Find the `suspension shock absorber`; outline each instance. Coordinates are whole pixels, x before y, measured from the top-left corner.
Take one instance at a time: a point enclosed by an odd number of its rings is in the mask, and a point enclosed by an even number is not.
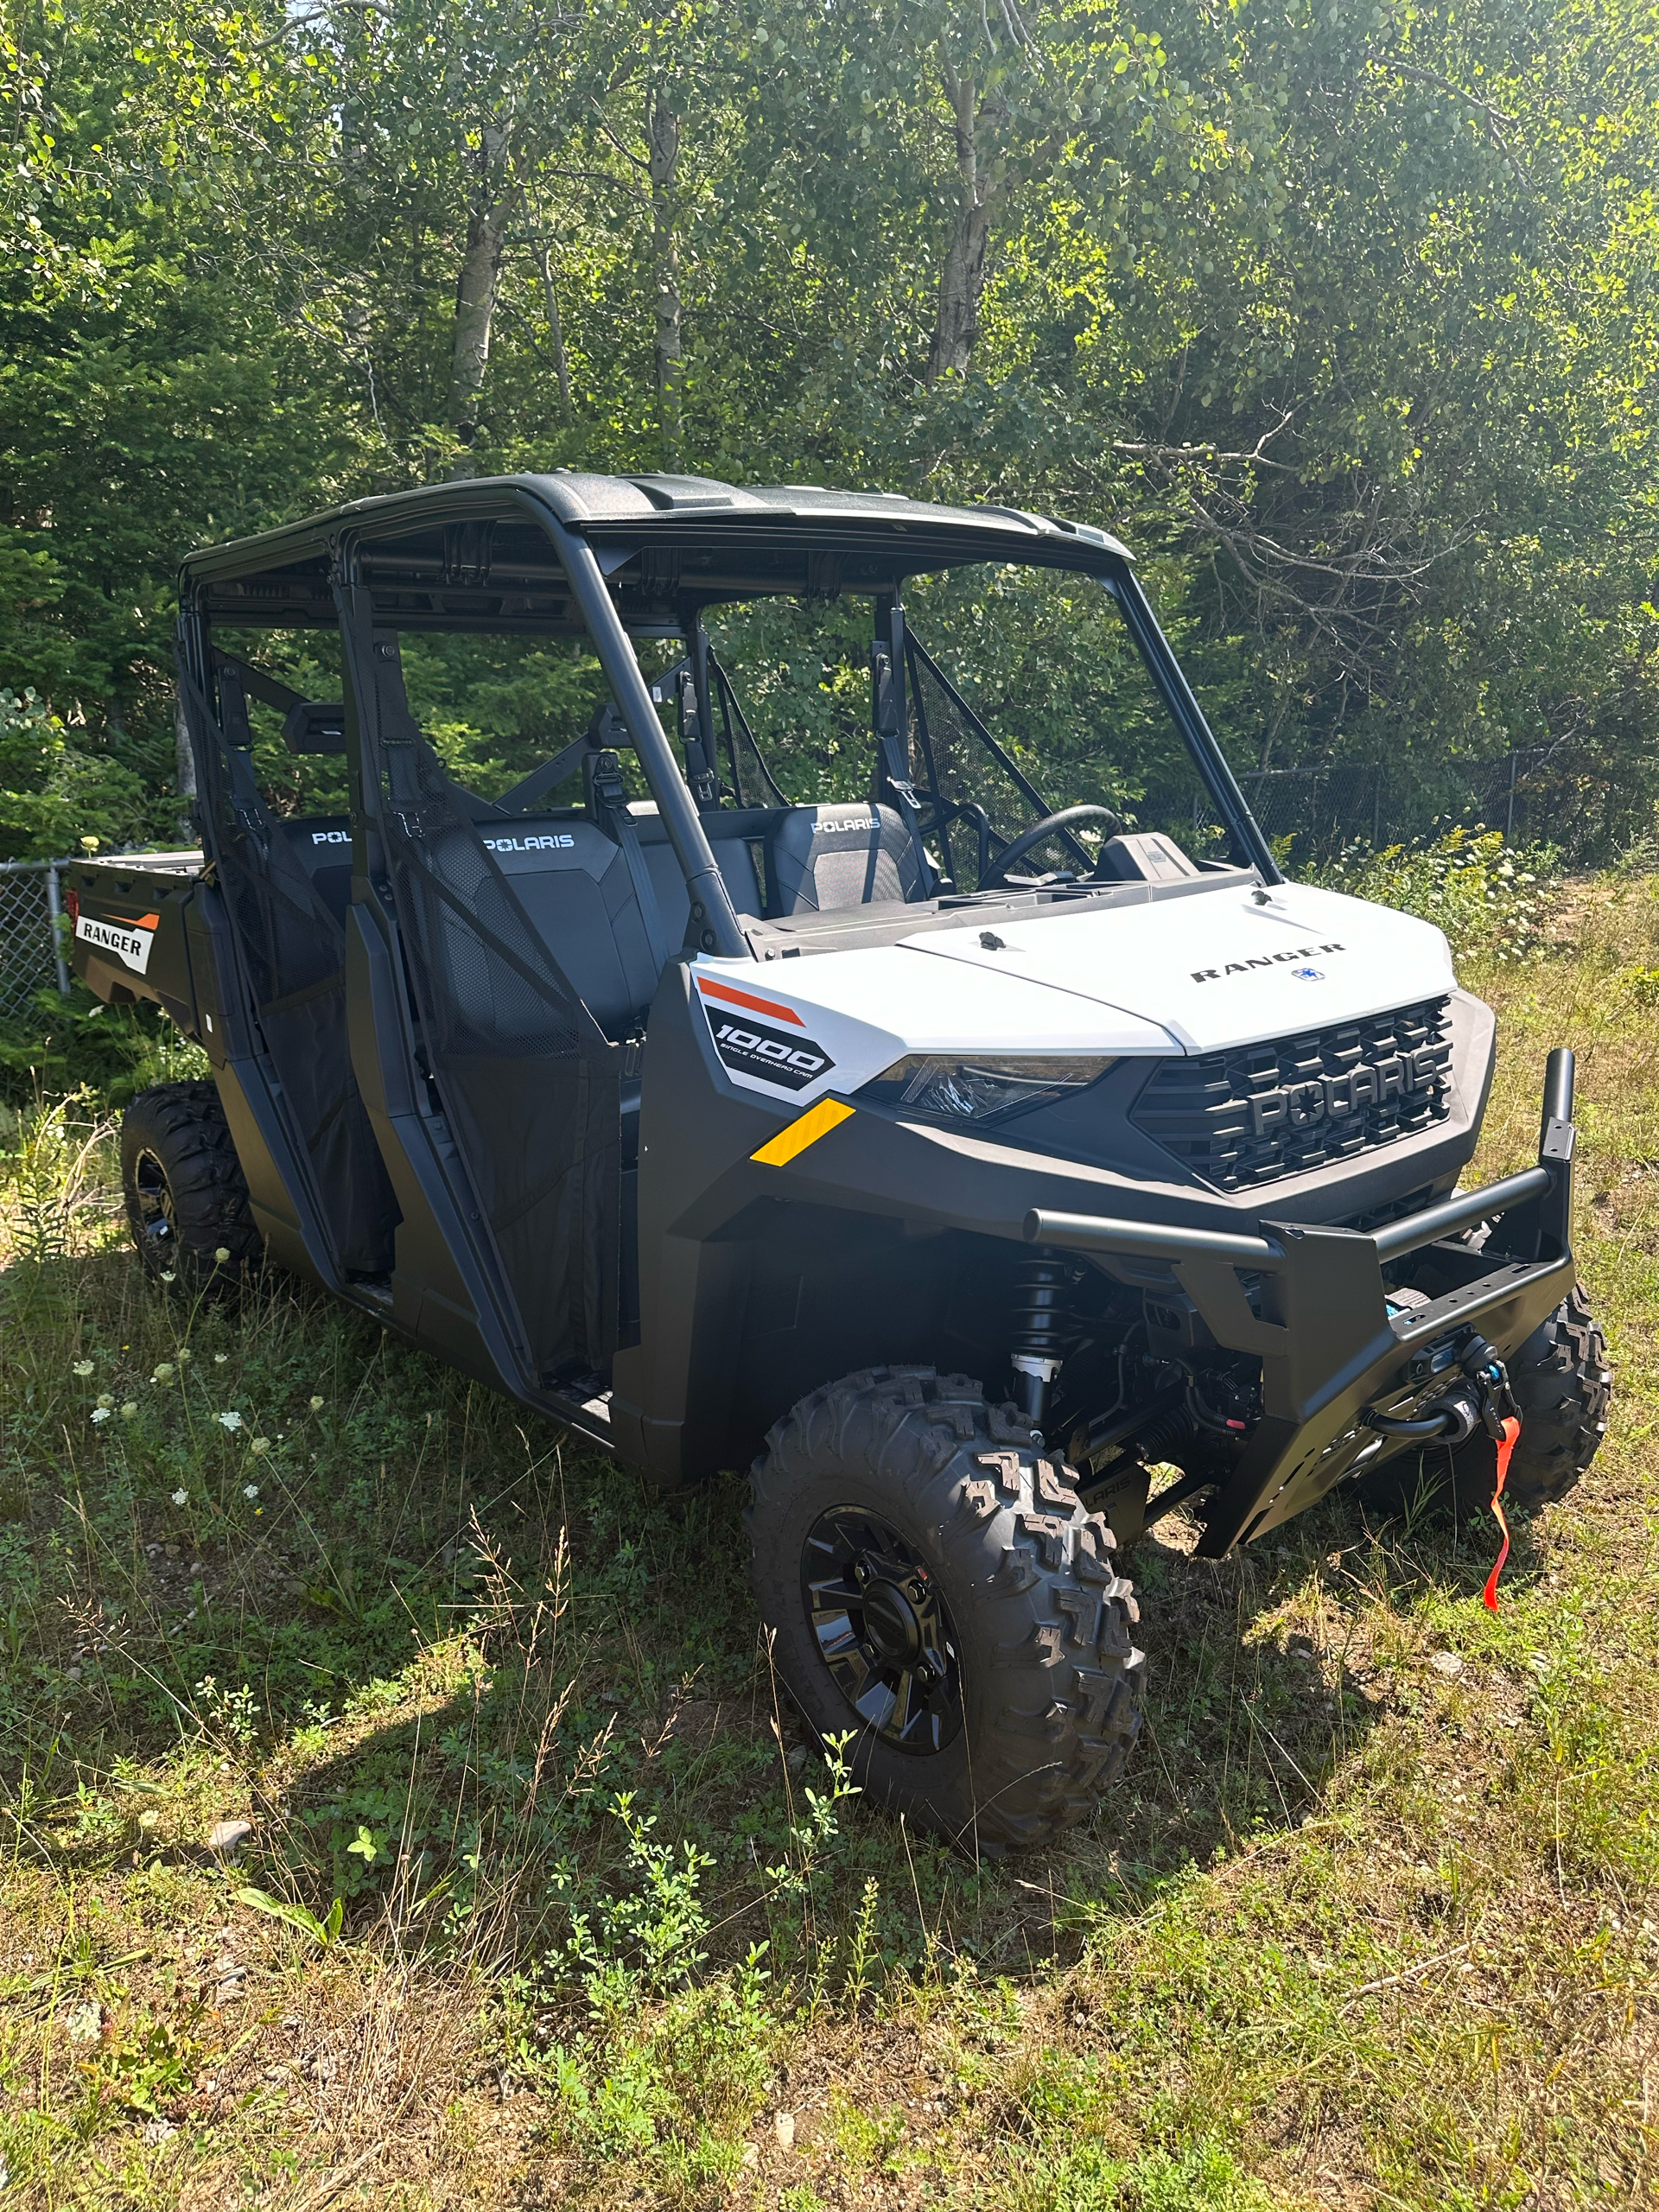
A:
[[[1039,1248],[1033,1256],[1021,1263],[1016,1276],[1014,1311],[1014,1330],[1012,1354],[1016,1403],[1035,1429],[1042,1427],[1051,1387],[1060,1369],[1065,1349],[1070,1263],[1048,1248]]]

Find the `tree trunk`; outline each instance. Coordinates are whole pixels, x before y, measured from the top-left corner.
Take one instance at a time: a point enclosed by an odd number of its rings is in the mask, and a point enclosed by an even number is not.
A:
[[[549,249],[544,245],[538,249],[539,267],[543,283],[546,314],[563,413],[568,419],[571,410],[571,395],[567,355],[563,334],[562,321],[556,294],[552,277]]]
[[[192,818],[198,791],[194,753],[181,696],[175,687],[174,694],[174,712],[175,740],[176,792],[181,803],[178,823],[181,843],[194,834]]]
[[[467,244],[458,279],[450,378],[449,424],[463,448],[470,448],[476,435],[478,405],[487,365],[505,232],[512,205],[512,197],[483,192],[468,213]],[[494,171],[501,149],[498,135],[487,133],[484,151],[486,173]],[[467,478],[476,472],[469,454],[464,453],[450,465],[451,479]]]
[[[944,66],[944,85],[953,109],[958,179],[957,204],[941,274],[936,327],[926,376],[930,387],[945,374],[964,375],[969,367],[979,330],[979,311],[984,284],[993,193],[992,184],[979,158],[976,88],[971,78],[957,79],[946,60]]]
[[[654,86],[648,95],[647,129],[652,219],[653,273],[656,290],[654,358],[659,436],[659,467],[671,473],[681,466],[682,405],[683,365],[679,242],[674,217],[680,124],[665,87]]]

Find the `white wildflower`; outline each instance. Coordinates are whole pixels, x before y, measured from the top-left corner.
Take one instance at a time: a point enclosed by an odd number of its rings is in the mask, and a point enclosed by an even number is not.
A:
[[[315,1413],[322,1410],[325,1402],[321,1395],[314,1395],[309,1401],[310,1410]]]
[[[123,1403],[120,1408],[121,1417],[124,1420],[130,1421],[137,1415],[139,1409],[137,1402],[129,1401]]]
[[[102,2024],[100,2009],[96,2003],[86,2003],[73,2008],[65,2017],[65,2026],[71,2039],[77,2042],[93,2042],[99,2037]]]
[[[170,1362],[159,1363],[152,1374],[152,1382],[158,1384],[168,1385],[174,1380],[176,1370]]]
[[[263,1436],[256,1436],[251,1440],[249,1448],[251,1454],[262,1455],[267,1452],[270,1447],[270,1440]]]
[[[176,1279],[176,1274],[175,1271],[169,1270],[162,1270],[159,1279],[165,1284],[172,1284]]]
[[[73,1363],[73,1371],[76,1376],[82,1378],[90,1377],[94,1371],[94,1363],[89,1359],[81,1359]]]
[[[215,1249],[213,1255],[216,1263],[222,1266],[229,1262],[232,1256],[229,1249],[221,1245]]]
[[[256,1501],[259,1495],[258,1485],[252,1484],[248,1484],[242,1488],[245,1499],[251,1503]]]
[[[172,1493],[171,1501],[175,1507],[183,1507],[188,1503],[188,1494],[187,1490],[181,1488]]]
[[[180,1348],[175,1356],[178,1364],[181,1366],[188,1363],[193,1356],[188,1346]]]
[[[113,1408],[115,1402],[111,1395],[105,1393],[99,1395],[95,1402],[98,1407],[106,1411]]]
[[[91,1419],[94,1424],[101,1424],[107,1421],[111,1417],[111,1408],[99,1405],[92,1411]]]
[[[228,1432],[233,1433],[243,1427],[243,1418],[238,1411],[228,1410],[217,1416],[219,1423]]]
[[[216,1365],[222,1365],[227,1363],[228,1355],[223,1352],[216,1352],[213,1356],[213,1361]]]

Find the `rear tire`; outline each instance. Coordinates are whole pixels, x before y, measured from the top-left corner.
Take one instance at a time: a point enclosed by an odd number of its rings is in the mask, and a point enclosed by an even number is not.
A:
[[[1505,1482],[1504,1498],[1525,1511],[1534,1511],[1564,1497],[1574,1487],[1599,1448],[1606,1424],[1611,1381],[1604,1338],[1581,1287],[1578,1285],[1507,1363],[1522,1427]],[[1496,1485],[1496,1445],[1482,1429],[1452,1452],[1439,1446],[1399,1455],[1359,1484],[1364,1504],[1388,1515],[1448,1510],[1460,1519],[1490,1508]]]
[[[123,1117],[121,1146],[123,1185],[129,1225],[145,1270],[176,1298],[222,1300],[234,1295],[260,1262],[262,1243],[251,1216],[247,1187],[215,1088],[210,1081],[191,1081],[160,1086],[137,1095]]]
[[[1010,1406],[988,1405],[977,1382],[921,1366],[869,1369],[810,1394],[773,1428],[751,1475],[752,1580],[781,1679],[819,1740],[851,1732],[853,1777],[878,1804],[987,1856],[1033,1847],[1090,1815],[1121,1770],[1139,1730],[1143,1658],[1128,1633],[1138,1615],[1129,1583],[1116,1575],[1112,1532],[1078,1501],[1071,1469],[1033,1447],[1029,1424]]]

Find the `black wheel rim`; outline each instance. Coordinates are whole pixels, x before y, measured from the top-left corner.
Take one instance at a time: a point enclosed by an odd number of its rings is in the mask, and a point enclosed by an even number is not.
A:
[[[887,1522],[864,1509],[844,1504],[821,1514],[805,1540],[801,1570],[803,1597],[820,1654],[849,1707],[851,1719],[901,1751],[923,1755],[938,1752],[959,1733],[963,1720],[958,1641],[944,1599],[925,1560]]]
[[[143,1251],[158,1256],[169,1252],[177,1241],[173,1195],[162,1163],[151,1151],[140,1151],[134,1164],[133,1193],[139,1242]]]

